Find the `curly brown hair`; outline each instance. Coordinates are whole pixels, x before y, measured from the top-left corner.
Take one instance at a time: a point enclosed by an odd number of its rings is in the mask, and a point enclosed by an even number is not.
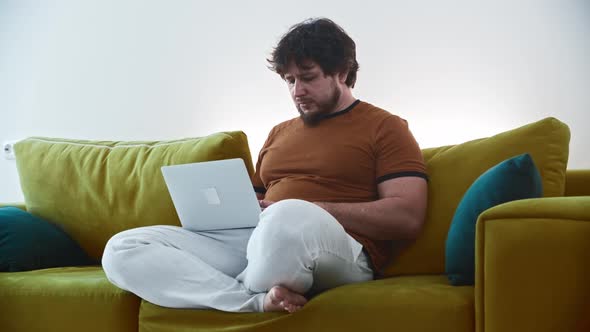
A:
[[[359,68],[356,58],[356,44],[339,25],[326,18],[320,18],[306,20],[293,26],[289,30],[281,39],[273,50],[271,58],[266,60],[270,63],[269,68],[284,77],[285,71],[292,60],[300,67],[306,60],[311,60],[318,64],[326,76],[347,72],[346,85],[353,88],[356,81],[356,74]]]

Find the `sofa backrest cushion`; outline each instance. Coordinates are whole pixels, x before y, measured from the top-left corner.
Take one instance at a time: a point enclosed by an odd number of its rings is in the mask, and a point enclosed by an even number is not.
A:
[[[385,276],[416,274],[442,274],[445,270],[445,241],[453,215],[462,197],[475,180],[488,169],[504,160],[519,154],[529,153],[540,173],[545,197],[563,196],[565,188],[565,177],[569,152],[570,132],[568,126],[553,117],[544,119],[488,138],[479,139],[456,145],[425,149],[423,153],[429,178],[427,218],[422,233],[415,242],[396,253],[396,258],[385,271]]]
[[[93,258],[100,259],[105,245],[109,238],[120,231],[137,227],[162,224],[175,225],[180,224],[160,170],[161,166],[242,157],[250,174],[254,172],[246,135],[240,131],[216,133],[205,137],[166,141],[138,142],[73,140],[38,137],[27,138],[15,144],[16,163],[28,212],[59,225]]]

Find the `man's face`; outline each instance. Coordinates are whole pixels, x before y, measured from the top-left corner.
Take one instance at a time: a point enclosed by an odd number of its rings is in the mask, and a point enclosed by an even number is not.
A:
[[[325,75],[321,67],[312,61],[306,61],[301,66],[297,66],[295,62],[291,62],[286,71],[284,78],[288,85],[293,100],[302,120],[308,125],[314,125],[318,123],[324,115],[338,111],[337,109],[342,92],[342,88],[339,83],[338,78],[338,74],[332,75]]]

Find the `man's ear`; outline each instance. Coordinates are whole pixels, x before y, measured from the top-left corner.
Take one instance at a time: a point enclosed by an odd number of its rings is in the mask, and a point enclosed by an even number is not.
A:
[[[345,84],[346,81],[348,76],[348,70],[346,70],[339,73],[338,74],[338,81],[343,84]]]

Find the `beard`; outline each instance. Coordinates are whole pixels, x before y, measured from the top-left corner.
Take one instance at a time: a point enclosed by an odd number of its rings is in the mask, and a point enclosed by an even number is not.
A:
[[[334,85],[331,93],[327,100],[319,102],[312,102],[317,106],[317,110],[309,112],[304,112],[299,105],[296,106],[301,118],[305,125],[310,126],[315,126],[328,114],[334,112],[342,93],[340,89],[335,85]]]

